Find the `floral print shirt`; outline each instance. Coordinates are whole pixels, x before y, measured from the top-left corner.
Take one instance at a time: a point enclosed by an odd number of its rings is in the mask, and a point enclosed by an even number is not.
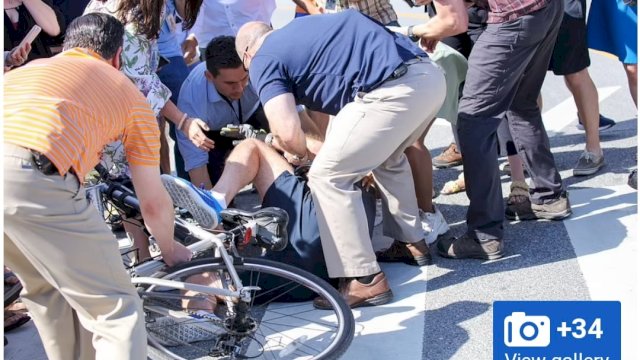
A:
[[[158,66],[159,59],[157,41],[148,39],[143,35],[136,34],[136,26],[132,23],[128,23],[125,27],[123,50],[121,57],[122,66],[121,70],[127,77],[131,79],[144,95],[157,116],[171,96],[170,91],[160,80],[156,73]],[[84,12],[86,14],[92,12],[106,13],[118,17],[115,10],[117,7],[119,0],[109,0],[103,1],[95,0],[91,0]]]
[[[157,116],[171,96],[171,92],[160,80],[156,73],[159,61],[157,41],[148,39],[143,35],[138,35],[135,24],[129,22],[125,27],[125,31],[123,39],[123,49],[121,57],[121,71],[130,79],[143,94]],[[130,176],[129,166],[126,160],[122,142],[118,140],[105,146],[102,153],[101,162],[109,171],[112,176]],[[85,14],[93,12],[105,13],[119,18],[116,10],[119,0],[91,0],[84,11]]]

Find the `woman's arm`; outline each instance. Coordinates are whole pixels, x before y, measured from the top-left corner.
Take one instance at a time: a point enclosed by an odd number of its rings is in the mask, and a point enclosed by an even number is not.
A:
[[[46,33],[51,36],[58,36],[62,30],[58,16],[52,7],[41,0],[23,0],[22,3],[29,12],[35,21],[42,29]]]
[[[203,120],[196,118],[190,118],[187,114],[183,112],[170,100],[168,100],[162,110],[160,114],[176,125],[176,130],[182,131],[191,141],[196,146],[202,150],[208,151],[214,147],[214,142],[205,135],[203,131],[208,131],[209,129],[208,125]]]

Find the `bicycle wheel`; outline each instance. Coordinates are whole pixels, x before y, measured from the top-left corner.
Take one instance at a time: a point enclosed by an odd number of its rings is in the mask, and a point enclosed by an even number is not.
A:
[[[252,292],[251,302],[247,303],[211,296],[187,302],[187,294],[178,291],[149,285],[142,294],[145,310],[149,344],[149,358],[154,359],[252,359],[257,358],[280,359],[338,359],[351,343],[354,333],[354,321],[353,314],[340,295],[331,285],[314,275],[287,264],[254,258],[244,258],[235,268],[244,286],[260,286],[261,290]],[[220,258],[208,258],[190,262],[168,270],[161,278],[185,282],[203,283],[199,279],[208,278],[212,285],[230,289],[231,285],[226,267]],[[310,300],[317,296],[323,296],[334,306],[331,310],[316,310]],[[245,318],[239,316],[243,305],[247,305]]]

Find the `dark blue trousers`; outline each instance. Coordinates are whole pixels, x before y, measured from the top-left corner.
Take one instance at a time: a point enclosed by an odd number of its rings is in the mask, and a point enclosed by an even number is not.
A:
[[[489,24],[477,41],[469,57],[469,67],[462,97],[459,107],[458,132],[463,161],[466,189],[470,202],[467,217],[468,234],[482,240],[503,238],[504,207],[497,158],[497,129],[503,119],[507,120],[516,148],[532,178],[531,199],[535,204],[554,200],[564,191],[562,182],[554,161],[549,142],[536,101],[544,80],[563,14],[563,1],[551,0],[545,8],[505,23]]]

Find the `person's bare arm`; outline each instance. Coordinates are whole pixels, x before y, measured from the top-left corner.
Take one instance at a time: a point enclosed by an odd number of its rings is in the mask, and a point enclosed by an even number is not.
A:
[[[48,5],[41,0],[23,0],[22,2],[35,21],[42,29],[46,33],[51,36],[58,36],[61,31],[55,11]]]
[[[307,153],[307,148],[305,139],[305,135],[301,127],[300,119],[297,112],[294,98],[291,93],[285,93],[277,96],[271,99],[264,104],[264,108],[265,114],[269,122],[269,125],[273,135],[276,140],[279,147],[286,152],[296,156],[301,160],[306,161]]]
[[[185,17],[185,0],[175,0],[175,7],[177,12],[180,17],[184,19]]]
[[[204,186],[205,189],[210,189],[214,186],[212,185],[208,170],[206,163],[205,165],[189,170],[189,176],[191,181],[195,186],[200,187]]]
[[[420,43],[423,48],[428,51],[433,51],[437,42],[443,38],[459,34],[466,31],[468,26],[468,16],[465,5],[462,0],[433,0],[436,10],[436,15],[430,19],[425,23],[409,27],[395,27],[391,29],[409,36],[413,35],[420,38]],[[431,0],[416,1],[417,4],[425,4],[431,2]],[[408,32],[411,28],[411,33]]]
[[[309,15],[321,14],[323,13],[322,9],[316,5],[314,1],[308,0],[292,0],[295,4],[306,11]]]
[[[300,119],[301,127],[304,133],[309,137],[309,135],[314,136],[315,138],[323,140],[325,135],[321,130],[317,123],[311,118],[306,110],[305,110],[298,113]]]
[[[173,204],[169,196],[160,179],[160,172],[158,166],[149,166],[129,165],[136,194],[139,201],[144,222],[146,227],[156,240],[162,253],[164,262],[171,266],[187,261],[191,259],[191,251],[181,244],[174,240],[174,211]]]
[[[161,114],[170,121],[176,125],[176,131],[183,131],[192,142],[200,149],[207,151],[213,148],[214,144],[213,140],[209,139],[204,132],[209,130],[208,126],[202,119],[186,117],[184,121],[182,121],[185,114],[177,108],[177,106],[169,99],[165,104],[161,111]]]
[[[198,44],[195,34],[191,33],[187,37],[181,45],[181,48],[183,53],[183,57],[186,63],[189,64],[193,63],[196,60]]]

